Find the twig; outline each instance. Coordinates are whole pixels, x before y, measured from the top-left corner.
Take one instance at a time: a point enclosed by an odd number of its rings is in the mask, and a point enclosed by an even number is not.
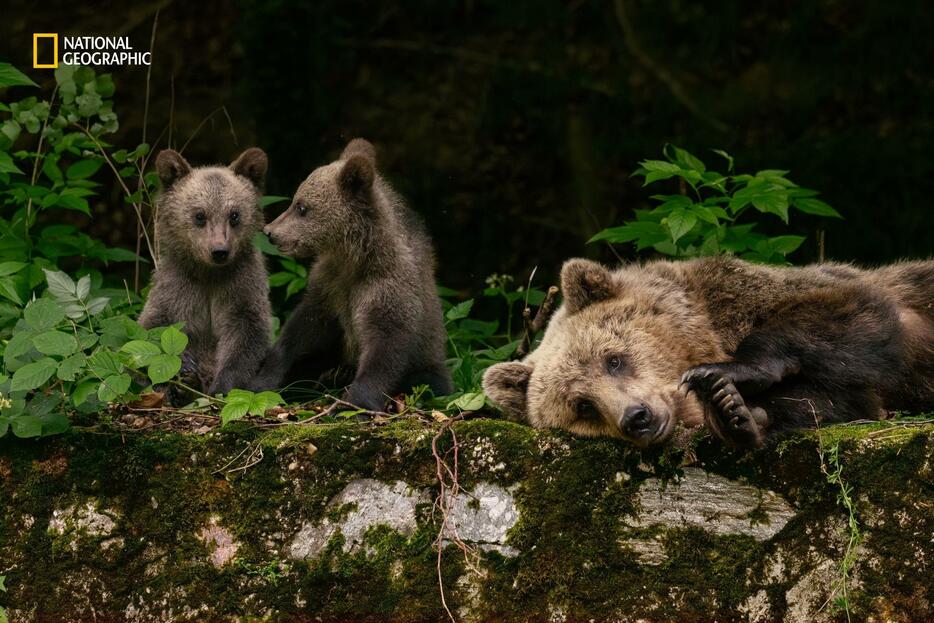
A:
[[[559,290],[557,286],[550,286],[547,292],[544,299],[533,317],[530,307],[526,306],[523,311],[523,317],[525,328],[523,339],[516,351],[516,357],[524,357],[531,349],[531,345],[535,335],[544,328],[554,311]]]
[[[479,573],[471,558],[476,556],[476,552],[459,537],[456,526],[451,521],[451,506],[455,501],[459,493],[458,463],[459,447],[453,425],[462,419],[464,415],[458,415],[444,422],[432,440],[431,447],[436,463],[436,475],[439,487],[439,492],[432,509],[441,513],[441,522],[434,546],[437,553],[436,566],[439,589],[442,605],[452,623],[457,622],[448,605],[445,594],[442,570],[442,559],[445,540],[452,542],[464,553],[466,565],[473,571]],[[449,431],[452,441],[452,447],[442,455],[438,449],[439,440]],[[447,456],[453,453],[453,468],[447,464]]]
[[[646,53],[639,43],[636,33],[628,16],[624,0],[615,0],[615,10],[618,22],[623,32],[625,45],[636,60],[665,84],[673,97],[693,115],[719,132],[726,132],[730,129],[725,123],[704,113],[694,101],[689,97],[679,81],[667,70]]]
[[[225,106],[221,106],[210,113],[201,121],[187,141],[183,145],[179,151],[179,153],[183,153],[192,140],[195,138],[207,121],[208,121],[219,112],[223,112],[228,122],[230,130],[234,140],[234,145],[238,144],[237,136],[230,116]]]
[[[89,131],[81,125],[76,124],[74,125],[87,135],[95,144],[99,152],[114,174],[118,182],[123,189],[127,197],[131,197],[133,194],[126,185],[121,177],[117,168],[98,139]],[[158,259],[154,251],[148,232],[143,227],[143,234],[147,244],[147,247],[152,258],[154,267],[158,268]],[[143,218],[141,209],[141,205],[135,202],[131,202],[139,222],[143,223]]]

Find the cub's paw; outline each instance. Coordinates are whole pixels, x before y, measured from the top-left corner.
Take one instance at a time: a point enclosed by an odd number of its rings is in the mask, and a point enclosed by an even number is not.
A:
[[[689,391],[694,391],[703,405],[706,423],[717,436],[736,445],[744,447],[760,447],[764,441],[767,422],[767,413],[762,409],[757,407],[749,408],[725,368],[717,364],[699,366],[688,371],[682,378],[682,384],[687,386]]]

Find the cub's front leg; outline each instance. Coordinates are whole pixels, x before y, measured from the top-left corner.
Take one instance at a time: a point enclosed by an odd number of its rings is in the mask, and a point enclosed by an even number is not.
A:
[[[307,380],[315,379],[322,372],[337,361],[337,355],[340,351],[341,330],[337,321],[326,309],[323,303],[323,293],[316,284],[310,282],[300,302],[282,328],[280,335],[266,357],[257,375],[246,387],[255,391],[267,390],[280,387],[286,377],[300,360],[309,362],[307,370],[295,370],[296,374]]]
[[[344,397],[346,401],[358,407],[372,411],[382,411],[389,397],[397,390],[410,389],[399,387],[413,358],[417,344],[412,328],[418,325],[393,303],[392,289],[387,289],[385,297],[378,294],[370,296],[371,301],[363,313],[357,315],[358,320],[355,329],[358,339],[362,346],[355,377]]]

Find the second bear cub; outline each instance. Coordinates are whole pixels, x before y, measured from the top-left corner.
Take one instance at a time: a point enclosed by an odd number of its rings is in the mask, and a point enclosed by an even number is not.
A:
[[[434,277],[434,256],[429,237],[419,219],[376,171],[374,146],[359,138],[347,145],[339,160],[316,169],[299,187],[290,207],[264,230],[272,242],[287,254],[301,258],[314,257],[306,291],[267,358],[253,388],[266,389],[280,385],[293,366],[295,378],[314,379],[323,372],[343,363],[356,365],[356,373],[344,400],[367,410],[382,410],[388,397],[425,383],[437,396],[452,392],[452,381],[445,364],[445,332]]]

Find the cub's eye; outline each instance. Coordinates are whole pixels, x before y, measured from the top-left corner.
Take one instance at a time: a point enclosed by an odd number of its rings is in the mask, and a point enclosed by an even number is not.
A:
[[[202,211],[200,211],[195,214],[194,220],[195,218],[195,224],[199,227],[204,227],[206,223],[206,214]]]
[[[610,374],[614,374],[620,372],[623,368],[624,363],[622,358],[618,355],[612,355],[607,357],[605,365],[607,370]]]
[[[304,203],[300,202],[297,202],[295,208],[296,206],[296,210],[300,216],[304,217],[306,215],[307,211],[307,207]]]
[[[232,211],[229,216],[229,220],[230,224],[235,226],[239,224],[241,220],[240,212],[236,211]]]
[[[591,421],[599,419],[599,411],[596,406],[592,401],[585,399],[576,400],[574,407],[575,413],[579,419]]]

